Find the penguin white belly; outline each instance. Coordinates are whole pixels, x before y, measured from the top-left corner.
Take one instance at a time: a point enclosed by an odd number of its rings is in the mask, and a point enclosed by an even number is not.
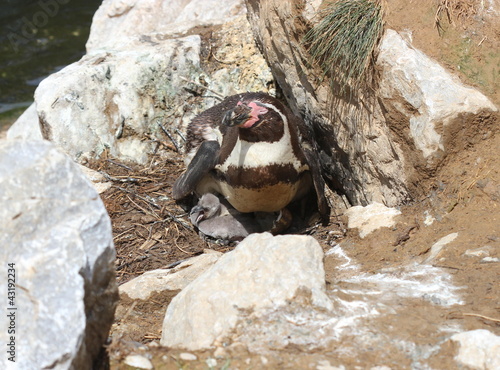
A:
[[[279,183],[255,189],[243,187],[234,187],[224,182],[219,182],[219,188],[220,192],[229,202],[232,206],[240,212],[276,212],[281,210],[287,206],[293,200],[299,198],[309,189],[311,181],[309,176],[304,176],[302,179],[294,183]]]

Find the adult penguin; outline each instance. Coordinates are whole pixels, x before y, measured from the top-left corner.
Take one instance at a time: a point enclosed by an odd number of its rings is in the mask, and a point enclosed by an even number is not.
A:
[[[265,93],[244,93],[231,96],[220,103],[196,116],[189,124],[186,150],[188,167],[175,183],[173,187],[173,197],[178,201],[194,192],[199,197],[206,193],[222,194],[238,212],[278,212],[294,201],[303,198],[311,191],[315,191],[318,210],[324,225],[328,224],[330,211],[324,192],[324,181],[321,175],[320,165],[316,146],[310,129],[283,104],[277,99]]]

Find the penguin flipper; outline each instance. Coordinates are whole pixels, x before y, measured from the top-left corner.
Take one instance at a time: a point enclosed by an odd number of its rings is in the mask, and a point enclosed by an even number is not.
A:
[[[184,198],[195,191],[196,187],[206,174],[215,167],[219,160],[220,144],[216,141],[204,141],[198,149],[195,155],[189,164],[186,170],[176,181],[173,186],[172,193],[174,199],[177,200]]]
[[[321,217],[323,226],[328,225],[330,216],[330,207],[326,198],[325,193],[325,182],[322,176],[320,163],[318,157],[314,151],[310,149],[303,149],[304,154],[308,163],[313,183],[314,189],[316,193],[317,199],[318,210]]]

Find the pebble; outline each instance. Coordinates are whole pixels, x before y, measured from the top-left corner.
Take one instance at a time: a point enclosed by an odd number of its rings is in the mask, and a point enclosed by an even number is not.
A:
[[[480,261],[483,263],[496,263],[500,262],[500,259],[496,257],[485,257]]]
[[[491,247],[489,246],[486,246],[482,247],[474,249],[468,249],[464,254],[469,257],[478,257],[489,256]]]
[[[211,368],[215,368],[217,365],[217,360],[213,358],[209,358],[205,361],[207,365],[211,370]]]
[[[424,263],[428,263],[435,259],[440,253],[446,245],[450,243],[456,239],[458,235],[458,233],[452,233],[438,240],[431,248],[428,256],[424,261]]]
[[[185,361],[195,361],[197,360],[197,356],[193,354],[185,352],[179,355],[180,359],[184,360]]]
[[[149,359],[143,356],[139,355],[128,355],[125,359],[124,363],[129,366],[141,369],[153,369],[153,365]]]
[[[226,350],[222,347],[217,347],[213,354],[216,358],[223,358],[227,356],[228,354]]]
[[[336,366],[332,366],[328,360],[322,360],[320,361],[319,361],[316,367],[316,370],[345,370],[345,367],[343,366],[338,367]]]
[[[425,218],[424,223],[427,227],[428,226],[432,225],[435,220],[437,220],[428,212],[430,211],[426,211],[424,212]]]

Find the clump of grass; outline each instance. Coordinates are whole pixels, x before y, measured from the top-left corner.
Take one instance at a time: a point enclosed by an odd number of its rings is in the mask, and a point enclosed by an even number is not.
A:
[[[304,42],[312,58],[323,71],[323,77],[329,77],[332,87],[336,81],[340,87],[340,93],[353,92],[366,85],[367,79],[367,71],[373,60],[372,56],[383,31],[383,15],[382,6],[379,0],[340,0],[329,4],[319,15],[321,20],[304,36]]]

